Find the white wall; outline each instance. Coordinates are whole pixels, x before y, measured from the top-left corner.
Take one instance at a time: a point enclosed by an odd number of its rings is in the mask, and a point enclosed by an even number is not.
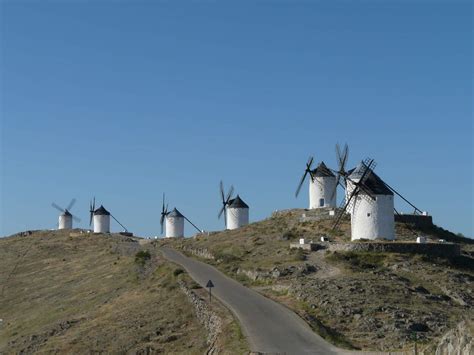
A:
[[[227,229],[230,230],[236,229],[249,224],[249,208],[233,208],[228,207],[226,208],[227,224]]]
[[[110,233],[110,215],[94,215],[93,218],[94,233]]]
[[[65,215],[61,214],[59,217],[58,229],[72,229],[72,216]]]
[[[353,198],[354,202],[351,215],[351,240],[364,239],[370,239],[368,240],[380,239],[395,240],[394,206],[394,200],[392,195],[376,195],[376,200],[374,201],[368,196],[362,193],[357,195],[359,196]]]
[[[165,237],[169,238],[174,237],[184,237],[184,218],[182,217],[168,217],[167,215],[166,220],[166,232]]]
[[[336,201],[337,191],[331,199],[331,194],[333,193],[336,183],[336,177],[315,177],[313,182],[310,178],[309,181],[309,208],[312,209],[328,207],[336,207]],[[320,207],[320,199],[324,199],[324,205]]]

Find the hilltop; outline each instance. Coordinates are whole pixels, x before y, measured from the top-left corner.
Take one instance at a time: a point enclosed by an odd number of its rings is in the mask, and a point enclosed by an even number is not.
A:
[[[321,235],[330,236],[331,242],[349,242],[350,223],[348,217],[344,218],[338,230],[332,233],[333,219],[325,217],[327,211],[289,210],[275,213],[268,219],[248,225],[237,230],[217,232],[186,239],[162,240],[155,244],[171,246],[213,265],[248,286],[290,307],[311,325],[315,331],[336,345],[351,349],[384,350],[403,350],[412,349],[415,341],[429,353],[434,350],[442,336],[465,320],[474,319],[474,265],[473,260],[474,240],[461,237],[434,225],[420,229],[404,223],[396,223],[397,239],[401,242],[415,241],[417,235],[427,236],[430,241],[444,240],[460,243],[463,255],[456,258],[443,258],[426,255],[364,252],[329,252],[326,248],[313,252],[289,249],[290,242],[297,242],[299,238],[318,241]]]
[[[213,313],[206,313],[205,294],[180,268],[164,259],[161,254],[138,239],[115,234],[101,235],[76,230],[71,233],[67,231],[41,231],[20,233],[14,236],[0,239],[0,342],[0,353],[62,352],[67,353],[104,352],[108,353],[127,352],[143,354],[160,352],[201,354],[213,350],[225,349],[231,352],[244,353],[247,346],[234,319],[223,306],[213,307]],[[214,322],[207,323],[210,316]]]

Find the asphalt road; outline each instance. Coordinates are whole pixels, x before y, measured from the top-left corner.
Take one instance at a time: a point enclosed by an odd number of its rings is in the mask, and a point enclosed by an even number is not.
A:
[[[162,252],[166,258],[184,267],[192,278],[204,288],[210,278],[215,286],[212,290],[212,295],[218,298],[223,303],[236,315],[247,338],[252,351],[265,353],[296,354],[333,354],[350,353],[335,347],[313,332],[303,320],[290,310],[231,279],[213,267],[209,265],[188,257],[172,249],[162,248]]]

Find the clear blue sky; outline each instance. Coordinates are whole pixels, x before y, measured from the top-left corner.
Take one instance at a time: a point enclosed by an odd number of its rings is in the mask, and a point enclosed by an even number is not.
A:
[[[1,223],[0,236],[28,229],[53,228],[58,216],[51,203],[66,205],[73,196],[79,200],[73,211],[88,225],[88,202],[92,195],[137,235],[158,235],[161,192],[166,191],[171,206],[176,206],[203,230],[222,229],[223,221],[217,221],[219,180],[232,184],[250,206],[252,222],[269,216],[273,210],[307,206],[307,187],[296,201],[293,194],[309,154],[335,167],[334,143],[347,142],[351,147],[349,166],[369,155],[377,161],[377,173],[416,204],[433,215],[435,223],[456,232],[473,235],[473,181],[472,2],[440,1],[282,2],[171,2],[67,1],[27,2],[1,1]],[[399,210],[411,211],[398,200]]]

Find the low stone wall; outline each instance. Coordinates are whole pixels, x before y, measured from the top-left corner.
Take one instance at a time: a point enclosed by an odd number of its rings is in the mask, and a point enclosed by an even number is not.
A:
[[[411,224],[420,229],[432,227],[433,223],[432,216],[422,215],[404,214],[400,214],[402,215],[395,214],[395,222],[406,223]]]
[[[290,249],[301,249],[311,251],[315,251],[323,248],[323,246],[317,243],[307,243],[303,244],[297,243],[290,243]]]
[[[206,248],[193,248],[184,246],[182,250],[196,256],[201,258],[214,260],[215,258],[213,254]]]
[[[218,337],[222,331],[222,321],[220,317],[214,312],[210,308],[207,302],[203,300],[190,289],[186,285],[183,281],[178,281],[179,286],[182,291],[188,298],[192,305],[194,306],[198,320],[206,329],[208,333],[207,343],[210,344],[206,354],[216,354],[220,351],[215,347],[216,341]]]
[[[424,244],[412,243],[386,242],[362,242],[360,243],[329,243],[325,245],[329,251],[345,251],[368,252],[381,252],[404,253],[411,253],[447,257],[452,257],[461,256],[460,247],[458,244],[446,243],[443,244],[439,243],[428,243]]]

